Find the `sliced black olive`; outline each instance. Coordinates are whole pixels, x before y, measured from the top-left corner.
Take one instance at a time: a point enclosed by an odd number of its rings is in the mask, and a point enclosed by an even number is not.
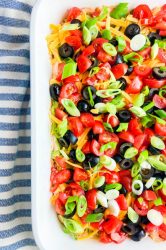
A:
[[[121,85],[122,84],[120,88],[121,90],[125,90],[126,86],[127,86],[127,82],[125,78],[122,77],[117,80],[120,81]]]
[[[100,103],[104,102],[103,101],[103,99],[101,97],[97,96],[96,96],[94,100],[94,102],[95,104]]]
[[[156,148],[151,145],[148,147],[148,149],[152,155],[159,155],[160,154],[160,150]]]
[[[122,110],[118,112],[117,115],[121,123],[122,122],[129,122],[131,119],[131,112],[127,110]]]
[[[131,222],[127,223],[127,224],[122,226],[122,231],[128,234],[128,235],[132,235],[136,234],[139,230],[139,229],[138,225],[135,224]]]
[[[59,47],[58,52],[59,50],[59,55],[63,58],[73,57],[74,53],[74,51],[73,46],[72,48],[69,44],[65,43]]]
[[[153,177],[156,177],[156,179],[163,180],[165,177],[165,172],[161,171],[163,172],[160,172],[154,173]]]
[[[117,64],[123,63],[124,62],[123,57],[121,54],[117,54],[115,62],[115,66]]]
[[[69,141],[62,137],[58,139],[59,144],[63,147],[68,148],[70,143],[69,142]]]
[[[127,169],[131,169],[134,163],[132,160],[128,159],[124,159],[120,162],[120,166],[121,168],[126,170]]]
[[[72,212],[72,213],[64,215],[62,216],[67,219],[71,218],[75,215],[76,211],[76,205],[74,209]]]
[[[113,38],[108,42],[115,46],[119,45],[118,44],[118,40],[117,42],[116,38]]]
[[[133,72],[133,66],[129,66],[125,75],[128,76]]]
[[[120,194],[122,194],[127,195],[128,192],[127,191],[123,185],[122,188],[120,190]]]
[[[97,213],[105,213],[103,212],[107,209],[106,208],[101,206],[102,205],[98,205],[98,207],[92,212]]]
[[[105,184],[102,185],[102,186],[97,189],[101,191],[104,192],[105,188]]]
[[[61,86],[60,85],[55,83],[56,84],[51,84],[50,87],[49,91],[50,89],[50,95],[53,100],[57,101],[60,94]]]
[[[132,144],[130,143],[125,143],[121,144],[121,145],[119,149],[120,154],[123,156],[128,148],[132,147]]]
[[[88,139],[91,140],[95,139],[98,140],[99,136],[99,135],[94,134],[92,129],[91,129],[88,134]]]
[[[141,227],[140,227],[138,232],[130,237],[133,241],[139,241],[146,236],[146,234],[143,228]]]
[[[95,87],[91,86],[88,86],[84,87],[82,91],[82,95],[85,100],[89,100],[90,98],[88,88],[90,88],[92,95],[93,99],[95,99],[96,95],[96,91]]]
[[[73,131],[68,130],[65,134],[63,138],[67,141],[73,145],[75,145],[77,143],[78,139],[72,132]]]
[[[136,35],[140,33],[140,29],[139,25],[135,24],[130,24],[130,26],[129,24],[125,30],[124,34],[131,39]]]
[[[164,79],[166,79],[166,70],[161,70],[160,67],[155,67],[152,69],[152,73],[153,77],[159,80]]]
[[[154,95],[159,93],[159,89],[155,88],[152,88],[149,90],[148,99],[152,100]]]
[[[101,32],[99,30],[98,33],[97,38],[101,38],[102,36]]]
[[[152,46],[155,42],[155,40],[161,40],[161,36],[158,34],[154,32],[151,32],[148,36],[148,37],[150,41]]]
[[[88,70],[92,70],[91,69],[98,66],[99,62],[97,59],[98,58],[96,58],[92,56],[91,55],[90,59],[92,63],[92,64]]]
[[[147,217],[148,216],[142,216],[140,222],[140,223],[145,225],[149,223],[149,221]]]
[[[113,158],[116,162],[117,163],[121,162],[123,159],[124,158],[120,155],[118,154],[113,157]]]
[[[151,169],[145,168],[141,168],[140,173],[144,181],[145,180],[146,180],[152,177],[153,176],[155,171],[153,167],[149,168]]]
[[[74,24],[78,24],[79,27],[81,27],[82,22],[78,19],[74,19],[69,23]]]
[[[75,162],[77,162],[76,155],[76,150],[74,149],[72,149],[69,154],[70,159],[71,159]]]
[[[80,112],[89,112],[91,108],[88,102],[84,100],[80,100],[77,104],[77,108],[78,108]]]
[[[91,154],[87,154],[85,160],[82,165],[83,165],[83,168],[87,170],[96,166],[99,162],[99,157],[95,156],[96,155],[89,153]]]
[[[154,112],[155,108],[156,107],[154,107],[150,108],[150,109],[146,111],[146,113],[151,114]],[[146,106],[150,103],[152,102],[150,101],[146,101],[146,103],[145,101],[142,107],[142,108]]]

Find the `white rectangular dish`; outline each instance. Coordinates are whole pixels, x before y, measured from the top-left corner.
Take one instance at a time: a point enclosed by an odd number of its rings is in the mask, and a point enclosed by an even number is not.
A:
[[[50,172],[50,147],[51,147],[49,130],[50,126],[49,115],[48,116],[50,103],[49,90],[50,67],[46,41],[45,38],[50,32],[49,27],[49,23],[59,23],[67,9],[74,6],[83,7],[91,7],[103,5],[115,5],[120,2],[129,2],[131,8],[138,5],[138,1],[129,0],[125,1],[95,0],[46,0],[39,0],[35,6],[32,13],[31,28],[31,97],[32,119],[32,219],[34,236],[37,244],[41,250],[83,250],[87,249],[100,250],[106,250],[110,249],[119,250],[141,250],[146,249],[155,250],[156,248],[159,250],[166,250],[166,243],[155,243],[149,238],[147,238],[138,243],[128,240],[123,243],[118,245],[114,244],[110,244],[106,245],[94,240],[76,241],[72,239],[62,231],[54,211],[49,202],[50,195],[49,188],[50,184],[49,180]],[[161,5],[165,3],[165,0],[160,0],[157,2],[153,0],[145,0],[143,1],[139,1],[139,4],[144,2],[152,7]]]

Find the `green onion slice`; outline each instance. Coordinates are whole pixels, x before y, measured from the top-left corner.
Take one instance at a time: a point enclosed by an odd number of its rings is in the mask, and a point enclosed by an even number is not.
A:
[[[129,10],[128,9],[128,3],[120,3],[112,10],[111,14],[111,18],[112,17],[116,19],[119,19],[126,16],[127,15]]]
[[[144,103],[145,99],[145,95],[142,93],[138,95],[135,99],[133,103],[134,107],[135,106],[141,107]],[[146,111],[146,110],[145,109],[145,111]]]
[[[85,154],[80,150],[82,149],[77,148],[76,151],[76,158],[79,162],[83,162],[85,159]]]
[[[102,220],[103,216],[103,214],[102,213],[98,213],[96,214],[88,214],[86,218],[86,222],[90,223],[95,222],[100,222]]]
[[[96,25],[92,26],[89,28],[89,29],[91,36],[91,40],[94,40],[98,35],[98,29]]]
[[[118,183],[115,183],[111,184],[107,184],[105,187],[104,192],[106,192],[112,189],[120,190],[122,188],[122,184]]]
[[[147,159],[150,164],[156,169],[160,171],[166,171],[166,160],[164,156],[162,155],[152,155],[154,156],[149,156],[148,159]]]
[[[94,182],[94,187],[97,188],[98,188],[104,185],[105,181],[105,176],[100,176],[96,178]]]
[[[134,106],[130,108],[130,111],[137,116],[141,118],[142,117],[146,116],[146,112],[141,108],[136,106]]]
[[[87,27],[85,25],[83,28],[83,40],[85,45],[89,45],[91,41],[91,33]]]
[[[115,96],[121,93],[121,90],[119,89],[109,89],[105,90],[98,90],[96,93],[96,95],[102,98],[105,98]]]
[[[111,45],[113,44],[108,43],[104,43],[102,46],[103,50],[109,55],[112,56],[116,56],[117,55],[117,51],[115,47],[116,46]]]
[[[151,145],[156,148],[160,150],[161,150],[165,149],[165,145],[163,141],[163,140],[156,136],[152,136],[151,139]]]
[[[65,64],[62,75],[62,79],[64,79],[68,77],[76,74],[77,64],[75,62],[71,62],[66,64]]]
[[[118,42],[118,52],[123,52],[123,50],[124,50],[126,46],[126,42],[124,38],[122,37],[116,37],[116,39]]]
[[[128,213],[127,211],[128,217],[130,220],[131,221],[134,223],[137,223],[139,218],[139,216],[132,207],[128,207]]]
[[[138,149],[135,148],[135,147],[131,147],[127,149],[124,155],[124,158],[128,159],[132,158],[138,154]]]
[[[77,209],[77,213],[79,217],[81,217],[85,214],[87,207],[87,201],[84,195],[82,195],[78,198]]]
[[[109,29],[104,29],[102,32],[102,36],[104,39],[111,40],[112,37],[111,32]]]
[[[128,127],[128,123],[120,123],[119,126],[116,131],[117,132],[127,131]]]
[[[123,56],[124,61],[126,62],[131,61],[138,62],[140,65],[143,61],[143,57],[137,53],[136,52],[132,52],[128,54]]]
[[[80,112],[72,100],[68,99],[62,99],[62,101],[61,101],[63,106],[70,115],[78,117],[76,116],[80,116]]]
[[[65,219],[64,217],[60,216],[59,217],[60,219],[68,231],[75,234],[82,234],[84,231],[84,229],[81,224],[74,220],[70,219]]]

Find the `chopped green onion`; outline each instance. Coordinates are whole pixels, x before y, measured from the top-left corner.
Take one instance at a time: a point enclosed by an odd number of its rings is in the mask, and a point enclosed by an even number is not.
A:
[[[76,196],[72,196],[68,198],[66,204],[65,203],[65,208],[66,210],[65,215],[67,215],[71,214],[74,210],[76,206],[77,200],[78,202],[78,197]]]
[[[117,145],[117,142],[109,142],[109,143],[102,145],[100,149],[100,152],[103,152],[107,150],[108,149],[115,149]]]
[[[149,156],[148,159],[147,159],[150,164],[156,169],[160,171],[166,171],[166,163],[165,163],[166,161],[163,155],[152,155],[154,156]]]
[[[141,196],[140,198],[139,196],[138,201],[141,206],[142,204],[144,201],[144,200]]]
[[[58,124],[57,128],[57,132],[59,136],[59,137],[63,137],[67,131],[68,127],[67,129],[68,122],[67,119],[63,119],[63,121],[59,124]]]
[[[85,45],[89,45],[91,41],[91,34],[87,27],[85,26],[84,25],[83,32],[83,40]]]
[[[90,104],[93,108],[94,105],[94,102],[92,92],[90,87],[88,87],[88,91],[90,100]]]
[[[70,62],[70,63],[65,64],[62,74],[62,79],[64,79],[68,77],[76,74],[77,66],[78,65],[74,62]]]
[[[166,112],[163,110],[155,110],[155,113],[162,119],[166,119]]]
[[[84,231],[84,229],[80,223],[76,221],[71,219],[67,219],[61,216],[59,216],[60,220],[62,221],[64,225],[67,229],[69,232],[76,234],[82,234]]]
[[[98,188],[104,185],[105,181],[105,176],[100,176],[96,178],[94,182],[94,187],[97,188]]]
[[[89,75],[90,77],[98,73],[100,68],[98,67],[94,67],[90,70]]]
[[[133,181],[137,180],[141,180],[142,182],[142,176],[139,174],[137,175],[133,178]]]
[[[145,161],[147,160],[149,155],[148,150],[145,150],[141,152],[138,158],[138,160],[139,164],[140,164]]]
[[[78,198],[77,209],[77,213],[79,217],[81,217],[85,214],[87,207],[87,201],[84,195],[82,195]]]
[[[109,102],[107,102],[106,105],[106,110],[109,114],[114,115],[116,114],[117,110],[116,111],[116,106],[113,104]]]
[[[166,87],[165,86],[159,90],[159,96],[164,97],[166,94]]]
[[[141,118],[142,117],[146,116],[146,112],[141,108],[136,106],[134,106],[130,108],[130,111],[137,116]]]
[[[155,42],[158,46],[159,48],[166,49],[166,40],[155,40]]]
[[[123,58],[125,62],[132,61],[140,63],[144,62],[143,61],[143,57],[137,53],[135,52],[131,52],[131,53],[124,55]]]
[[[60,154],[59,150],[52,150],[51,153],[51,159],[55,159],[55,157],[60,155]]]
[[[55,115],[55,111],[58,106],[58,102],[54,101],[53,100],[51,107],[51,114],[54,115]]]
[[[117,132],[127,131],[128,127],[128,123],[120,123],[119,126],[116,131]]]
[[[154,107],[154,102],[150,102],[149,104],[143,107],[143,109],[145,112],[149,110]]]
[[[98,36],[98,32],[99,32],[97,27],[95,24],[93,27],[92,25],[89,29],[91,35],[91,39],[92,41]]]
[[[131,175],[132,177],[136,177],[140,171],[141,168],[139,164],[137,163],[135,163],[132,168],[131,171]]]
[[[111,164],[112,160],[112,158],[106,155],[104,155],[100,157],[100,163],[103,165],[107,165],[107,166]]]
[[[98,90],[96,93],[96,95],[102,98],[105,98],[114,96],[119,94],[120,92],[121,94],[121,90],[119,89],[109,89],[105,90]]]
[[[142,93],[138,95],[135,99],[133,103],[134,107],[135,106],[141,107],[144,103],[145,99],[145,95]]]
[[[89,185],[88,181],[82,181],[84,180],[80,181],[80,185],[84,191],[87,191],[89,189]]]
[[[107,184],[105,187],[104,192],[108,192],[106,191],[113,189],[120,190],[122,188],[122,184],[118,183],[114,183],[112,184]]]
[[[163,184],[162,180],[158,179],[156,179],[153,184],[152,187],[152,189],[156,191],[160,189],[162,189],[163,185]]]
[[[109,11],[108,7],[105,6],[104,5],[100,14],[100,15],[96,18],[100,21],[104,20],[107,16],[109,12]]]
[[[166,121],[162,119],[161,119],[158,117],[154,115],[150,114],[151,117],[155,118],[157,122],[161,124],[166,125]]]
[[[144,116],[141,120],[141,124],[144,126],[142,127],[151,127],[154,123],[154,119],[151,117],[147,115],[148,116]]]
[[[126,42],[124,38],[122,37],[116,37],[116,39],[118,42],[118,52],[123,52],[123,50],[124,50],[126,46]]]
[[[151,177],[146,183],[145,185],[147,189],[151,188],[156,178],[155,177]]]
[[[146,96],[150,95],[149,94],[149,88],[150,87],[146,86],[142,89],[142,93]]]
[[[127,149],[124,155],[124,158],[128,159],[132,158],[138,154],[138,149],[135,148],[135,147],[131,147]]]
[[[96,108],[94,109],[97,109],[99,113],[106,113],[107,112],[106,105],[105,103],[96,103],[94,107]]]
[[[127,211],[128,217],[130,220],[131,221],[134,223],[137,223],[139,218],[139,216],[132,207],[128,207],[128,213]]]
[[[109,123],[103,123],[104,127],[107,131],[114,132],[113,128],[112,127]]]
[[[158,55],[159,47],[157,43],[153,43],[155,44],[151,47],[151,59],[154,60],[157,56]]]
[[[109,55],[112,56],[116,56],[117,55],[117,51],[115,47],[116,46],[111,45],[113,44],[107,43],[103,43],[102,47],[105,52]]]
[[[115,105],[117,109],[119,109],[123,108],[126,104],[124,100],[124,97],[121,95],[119,95],[115,97],[111,102],[111,103]]]
[[[61,149],[60,152],[63,157],[67,160],[69,160],[69,158],[65,151],[63,150],[65,149]]]
[[[100,222],[102,220],[103,216],[103,214],[101,213],[97,213],[99,214],[88,214],[86,218],[86,222],[90,223],[95,222]]]
[[[87,20],[85,24],[88,29],[89,29],[97,23],[97,18],[92,18],[88,20]]]
[[[110,15],[111,15],[112,18],[119,19],[126,16],[128,13],[128,3],[119,3],[112,11]]]
[[[85,154],[80,150],[82,149],[77,148],[76,151],[76,158],[79,162],[83,162],[85,159]]]
[[[119,82],[121,81],[114,81],[116,82],[112,82],[109,86],[108,88],[111,89],[119,89],[122,85],[123,84]],[[112,73],[111,70],[110,72]]]
[[[141,195],[143,191],[143,182],[141,180],[137,179],[138,180],[134,180],[132,184],[132,192],[136,195]]]
[[[68,99],[62,99],[62,104],[68,113],[73,116],[80,116],[80,112],[72,100]]]
[[[162,199],[159,197],[155,200],[154,201],[155,206],[158,206],[163,204]]]
[[[111,40],[112,37],[111,32],[110,30],[106,29],[105,28],[102,32],[102,36],[104,39]]]
[[[65,24],[62,26],[62,30],[75,30],[79,29],[79,25],[77,24]]]
[[[151,139],[151,145],[156,148],[160,150],[161,150],[165,149],[165,145],[163,141],[163,140],[156,136],[152,136]]]

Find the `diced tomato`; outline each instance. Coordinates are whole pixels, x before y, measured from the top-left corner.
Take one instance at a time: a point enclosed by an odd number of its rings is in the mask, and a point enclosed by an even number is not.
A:
[[[101,62],[105,63],[106,62],[110,62],[114,61],[114,58],[106,53],[103,49],[101,49],[98,54],[97,57],[97,59]]]
[[[165,203],[166,201],[166,195],[163,191],[163,189],[159,189],[161,190],[158,190],[158,194]]]
[[[67,165],[66,161],[65,161],[64,157],[58,156],[56,156],[55,161],[58,166],[62,168],[60,169],[66,169]]]
[[[157,196],[155,192],[151,190],[145,190],[142,194],[141,196],[147,201],[153,201],[157,199]]]
[[[158,233],[158,226],[153,225],[152,223],[148,223],[145,227],[145,231],[150,234],[153,233]]]
[[[100,152],[100,145],[97,140],[93,139],[91,142],[91,152],[97,156],[100,156],[104,154],[103,152]]]
[[[74,93],[78,92],[78,89],[74,83],[66,83],[68,84],[64,84],[61,89],[60,94],[60,99],[66,98],[70,98],[70,96]]]
[[[144,50],[138,52],[139,56],[140,55],[145,59],[146,59],[150,56],[151,48],[152,47],[147,47],[149,48],[145,48]]]
[[[113,149],[108,149],[103,153],[106,155],[110,157],[112,157],[116,154],[117,150],[117,148],[111,148]]]
[[[112,67],[111,70],[114,75],[116,79],[118,79],[125,75],[127,71],[128,67],[128,65],[124,63],[119,63],[121,64],[118,64]]]
[[[140,93],[141,90],[143,86],[142,79],[141,81],[140,77],[136,76],[133,80],[128,86],[126,89],[126,92],[130,94],[136,94]]]
[[[95,9],[91,14],[92,17],[96,17],[100,15],[101,11],[101,9],[99,8],[95,8]]]
[[[161,62],[166,63],[166,51],[160,48],[158,53],[158,57]]]
[[[64,111],[59,108],[56,108],[55,111],[55,115],[58,119],[63,120],[63,118],[67,117],[67,115]]]
[[[66,169],[59,171],[54,177],[54,179],[52,183],[53,185],[60,184],[67,182],[70,178],[71,177],[71,173],[70,170]]]
[[[121,194],[117,197],[119,198],[116,198],[116,200],[119,206],[120,210],[122,210],[126,211],[128,208],[127,200],[126,199],[124,195],[125,194]]]
[[[67,186],[66,191],[66,193],[68,189],[71,197],[71,195],[74,196],[78,196],[86,194],[85,193],[83,189],[82,189],[80,185],[74,182],[71,183]]]
[[[119,138],[125,141],[132,143],[134,143],[134,137],[129,131],[126,131],[118,133]]]
[[[58,196],[58,197],[63,204],[65,205],[66,202],[69,196],[66,192],[60,192]]]
[[[81,94],[79,93],[74,93],[70,95],[69,99],[72,100],[76,105],[78,102],[81,98]]]
[[[91,226],[96,229],[101,230],[102,230],[102,224],[104,220],[103,218],[100,222],[96,222],[90,223]]]
[[[64,215],[65,213],[65,206],[64,205],[60,199],[57,199],[55,203],[55,210],[57,214]]]
[[[87,205],[89,209],[94,210],[96,209],[97,201],[97,190],[95,189],[90,189],[92,190],[88,190],[86,193]]]
[[[113,128],[119,125],[120,122],[119,121],[118,117],[115,115],[110,115],[112,116],[108,115],[105,115],[103,120],[105,121],[103,122],[106,122],[110,124]]]
[[[95,51],[94,47],[92,46],[94,45],[89,45],[89,46],[85,48],[82,52],[82,55],[87,57],[88,56],[92,55]]]
[[[83,73],[89,69],[92,64],[91,60],[87,57],[82,55],[81,55],[77,58],[77,62],[78,68],[80,73]]]
[[[150,67],[144,66],[135,66],[134,69],[135,74],[140,77],[146,77],[150,75],[152,70]]]
[[[74,7],[70,8],[67,14],[67,21],[69,22],[78,17],[81,13],[81,9],[80,9],[77,7]]]
[[[133,16],[138,19],[148,18],[148,20],[151,16],[152,18],[152,13],[148,5],[144,4],[141,4],[139,5],[135,8],[133,12]]]
[[[157,122],[155,123],[155,127],[154,127],[156,135],[162,136],[166,136],[166,124],[161,124]]]
[[[137,135],[139,135],[143,133],[141,129],[141,124],[137,118],[134,118],[130,120],[129,123],[128,128],[131,133],[136,136]]]
[[[86,154],[91,153],[91,142],[89,141],[87,141],[83,147],[82,150],[83,153]]]
[[[101,67],[108,68],[106,69],[111,69],[111,67],[110,63],[106,62],[107,63],[103,63],[99,66]]]
[[[94,124],[92,130],[93,128],[93,133],[96,134],[100,134],[104,133],[104,127],[102,122],[97,120],[96,120]]]
[[[132,178],[128,176],[121,176],[120,178],[120,182],[128,192],[131,192],[132,188]],[[121,172],[120,170],[119,174]]]
[[[146,142],[147,136],[148,135],[143,134],[141,135],[139,135],[134,138],[134,147],[138,149],[139,150],[143,145],[144,147]]]
[[[96,78],[99,80],[105,81],[109,79],[110,78],[110,74],[106,68],[102,67],[102,69],[101,67],[99,71],[96,75]]]
[[[143,83],[151,88],[160,88],[166,84],[166,80],[158,80],[154,78],[145,78],[144,80],[143,78]]]
[[[93,115],[89,113],[81,113],[80,119],[82,123],[85,127],[90,128],[94,126],[95,122]]]
[[[138,215],[143,216],[147,215],[148,209],[148,202],[144,200],[140,202],[139,201],[138,199],[134,201],[134,209]]]
[[[120,232],[111,233],[111,237],[112,241],[118,244],[123,242],[127,237],[127,233],[126,235],[125,233],[120,231]]]
[[[54,78],[56,78],[56,79],[59,83],[62,79],[62,74],[65,64],[66,63],[59,63],[56,71],[58,72],[54,72],[55,75],[54,74]],[[54,71],[54,69],[52,70]]]
[[[103,131],[105,132],[99,135],[99,143],[101,144],[105,144],[109,142],[117,142],[118,144],[119,140],[119,139],[117,135],[113,133],[107,132],[109,131]]]
[[[156,94],[155,94],[153,98],[153,101],[156,107],[160,109],[165,109],[166,107],[166,98],[160,96]]]
[[[76,117],[69,117],[68,120],[70,129],[74,134],[77,138],[79,136],[84,132],[84,128],[82,122],[81,123],[80,118]]]
[[[158,211],[164,216],[166,216],[166,206],[164,205],[158,205],[160,206],[155,206],[152,208]]]
[[[95,84],[97,80],[96,76],[95,75],[91,77],[87,77],[85,80],[85,83],[88,85],[93,85],[91,86],[95,85]]]
[[[130,44],[127,40],[126,45],[126,46],[123,52],[121,53],[125,54],[123,55],[131,53],[132,51],[130,47]]]
[[[162,22],[156,24],[154,28],[160,30],[166,31],[166,22],[162,21]]]
[[[99,238],[102,243],[108,243],[112,242],[112,239],[109,237],[111,236],[106,233],[107,232],[101,231],[99,235]]]
[[[74,75],[70,76],[64,79],[63,82],[64,84],[71,83],[75,83],[80,81],[79,76],[80,75]]]
[[[77,30],[79,29],[75,30],[70,30],[70,35],[80,37],[82,40],[82,34],[81,30]]]
[[[111,172],[107,173],[109,172],[104,173],[100,173],[101,176],[105,176],[105,180],[106,184],[110,184],[119,182],[119,176],[118,172],[112,171]]]
[[[94,47],[97,54],[101,49],[104,42],[105,43],[109,41],[103,38],[96,38],[92,43],[92,44]]]
[[[86,171],[82,169],[76,168],[75,167],[73,178],[74,181],[77,182],[84,181],[88,179],[88,175]]]
[[[153,130],[149,128],[145,128],[144,133],[146,136],[147,134],[147,139],[148,143],[149,143],[152,136],[154,136],[154,134]]]
[[[66,39],[65,39],[67,43],[71,46],[76,50],[80,48],[82,45],[82,41],[80,37],[79,36],[75,36],[74,35],[66,37]]]
[[[103,222],[102,226],[103,226],[104,231],[108,234],[115,233],[115,232],[119,232],[123,224],[122,221],[115,217],[116,216],[111,215],[108,220],[108,221]]]
[[[131,174],[130,170],[123,170],[119,171],[119,176],[121,181],[121,178],[126,177],[130,177],[131,179]]]
[[[159,226],[159,236],[164,240],[166,240],[166,224],[163,223],[163,224]]]
[[[166,30],[160,30],[159,33],[160,36],[164,36],[165,38],[166,34]]]

